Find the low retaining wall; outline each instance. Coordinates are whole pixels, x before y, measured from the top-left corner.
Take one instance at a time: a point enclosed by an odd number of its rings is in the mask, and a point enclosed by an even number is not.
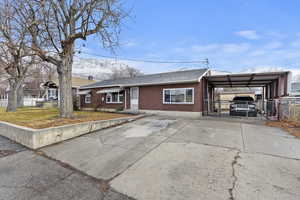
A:
[[[36,129],[28,128],[20,126],[5,122],[0,122],[0,135],[1,135],[32,149],[35,149],[56,143],[98,130],[114,126],[135,120],[139,118],[144,117],[144,115],[137,115],[139,116],[128,117],[106,120],[87,122],[81,123],[48,128],[42,129]]]

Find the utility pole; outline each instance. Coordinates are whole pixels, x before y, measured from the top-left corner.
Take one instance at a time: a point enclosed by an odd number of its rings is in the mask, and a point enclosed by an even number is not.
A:
[[[209,68],[209,62],[208,58],[205,58],[204,61],[203,61],[206,66],[206,68]]]

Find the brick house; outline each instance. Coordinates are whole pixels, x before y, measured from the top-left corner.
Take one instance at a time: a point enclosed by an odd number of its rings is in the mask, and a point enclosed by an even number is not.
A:
[[[213,112],[214,94],[216,88],[233,87],[245,88],[254,87],[258,87],[262,88],[263,94],[263,99],[268,100],[274,100],[288,95],[288,85],[290,72],[248,73],[240,74],[212,75],[210,69],[197,69],[193,70],[188,70],[139,76],[132,78],[124,78],[113,80],[107,80],[80,87],[78,94],[80,95],[80,108],[84,110],[92,109],[109,111],[120,110],[167,114],[182,116],[197,117]]]
[[[80,96],[80,103],[81,109],[89,109],[106,110],[110,111],[117,110],[140,111],[145,112],[171,112],[175,114],[194,116],[200,116],[203,109],[203,91],[204,83],[202,78],[210,71],[207,69],[198,69],[196,70],[191,70],[154,74],[138,76],[133,78],[125,78],[113,80],[107,80],[81,87],[79,92]]]

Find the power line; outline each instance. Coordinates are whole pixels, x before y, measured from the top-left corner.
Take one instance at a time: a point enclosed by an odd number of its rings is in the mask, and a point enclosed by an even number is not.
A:
[[[205,59],[200,60],[196,61],[169,61],[163,60],[165,61],[159,60],[151,60],[145,59],[127,58],[118,58],[111,56],[107,56],[93,53],[89,53],[81,51],[77,52],[80,54],[85,54],[93,56],[103,57],[104,58],[117,59],[130,61],[137,62],[154,63],[158,63],[181,64],[198,64],[200,63],[208,65],[209,64],[209,60],[207,58]]]

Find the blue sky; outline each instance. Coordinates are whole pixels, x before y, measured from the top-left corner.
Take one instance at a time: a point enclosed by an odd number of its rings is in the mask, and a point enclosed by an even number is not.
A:
[[[296,0],[285,1],[281,0],[211,0],[207,1],[195,0],[182,1],[160,0],[126,0],[126,8],[132,7],[131,18],[124,23],[120,37],[121,46],[116,51],[116,58],[131,58],[157,60],[200,60],[208,57],[212,68],[220,70],[233,71],[244,71],[250,68],[279,67],[290,69],[300,69],[300,1]],[[131,65],[140,69],[146,73],[152,73],[183,68],[195,68],[204,66],[196,64],[154,64],[124,61]],[[103,50],[98,40],[91,36],[86,43],[85,51],[106,55],[113,55],[109,51]]]

